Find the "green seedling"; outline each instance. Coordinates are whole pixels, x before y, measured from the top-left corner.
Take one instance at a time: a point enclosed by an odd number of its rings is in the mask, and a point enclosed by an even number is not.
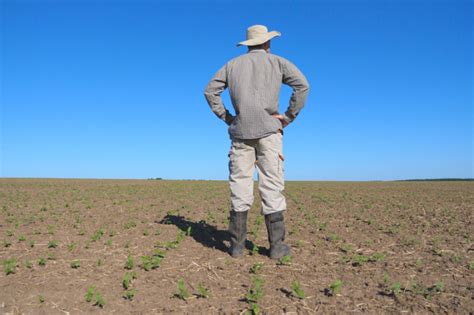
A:
[[[182,240],[184,240],[186,236],[186,232],[185,232],[181,230],[180,229],[176,238],[176,240],[179,244]]]
[[[353,257],[352,264],[354,266],[360,266],[369,261],[369,257],[361,254],[358,254]]]
[[[286,255],[284,256],[278,260],[277,265],[291,265],[292,261],[292,257],[290,255]]]
[[[474,261],[470,261],[472,262],[469,262],[468,267],[469,270],[474,270]]]
[[[300,230],[298,226],[296,225],[294,225],[289,232],[289,235],[294,235],[295,233],[295,235],[299,233]]]
[[[75,261],[72,261],[70,266],[72,267],[70,268],[76,269],[80,267],[80,261],[78,260],[74,260]]]
[[[402,289],[401,284],[399,282],[395,282],[388,288],[388,292],[387,292],[389,295],[398,296],[400,293]]]
[[[86,302],[91,302],[94,296],[95,290],[95,286],[91,285],[93,286],[90,286],[87,290],[85,297]]]
[[[26,239],[24,235],[20,235],[18,240],[21,241],[25,241]]]
[[[167,249],[173,249],[178,247],[181,242],[186,236],[186,232],[179,230],[178,235],[177,233],[176,239],[172,241],[168,241],[164,243],[164,247]]]
[[[10,258],[12,259],[7,259],[3,261],[3,270],[4,268],[5,275],[13,274],[16,272],[17,260],[14,258]]]
[[[186,231],[186,236],[191,236],[192,231],[192,227],[190,226],[189,226]]]
[[[39,258],[38,263],[38,265],[43,266],[47,265],[46,264],[46,259],[44,257],[40,257],[42,258]]]
[[[106,246],[111,246],[112,244],[112,240],[110,239],[108,240],[104,243]]]
[[[144,270],[149,271],[153,269],[155,269],[159,267],[163,258],[163,257],[155,255],[151,256],[147,256],[147,255],[141,257],[142,261],[142,266]]]
[[[39,304],[40,302],[41,304],[45,302],[45,300],[44,296],[40,295],[38,297]]]
[[[28,243],[29,247],[32,248],[35,246],[35,241],[34,240],[30,240]]]
[[[105,306],[105,302],[103,298],[99,292],[96,292],[95,299],[96,297],[96,300],[94,304],[94,306],[99,306],[97,307],[103,308]]]
[[[423,286],[415,282],[414,281],[411,285],[411,288],[414,293],[418,295],[422,295],[426,297],[427,293],[427,289]]]
[[[302,248],[304,243],[303,240],[298,240],[295,245],[297,248]]]
[[[6,230],[6,236],[9,236],[10,237],[14,235],[12,231],[10,230]]]
[[[56,248],[58,245],[57,241],[51,240],[53,241],[49,241],[47,247],[50,248]]]
[[[136,223],[132,221],[125,223],[123,227],[125,228],[123,229],[130,229],[136,227]]]
[[[102,266],[103,264],[103,263],[102,259],[99,258],[96,263],[97,266]]]
[[[122,283],[125,290],[126,288],[126,290],[130,288],[132,280],[136,279],[136,273],[134,272],[128,273],[130,272],[126,272],[124,276],[123,282]]]
[[[324,223],[320,223],[318,226],[319,230],[322,231],[326,230],[327,226],[327,222],[322,222]]]
[[[438,282],[433,285],[434,286],[429,287],[425,287],[414,282],[412,285],[412,289],[415,294],[421,295],[425,298],[429,300],[431,300],[433,294],[436,293],[440,293],[440,292],[444,291],[444,283],[442,282]]]
[[[129,270],[133,269],[134,265],[133,257],[130,255],[128,255],[127,260],[125,264],[124,268]]]
[[[190,295],[188,291],[185,286],[184,280],[180,279],[178,282],[178,292],[174,295],[177,297],[183,300],[189,299]]]
[[[250,273],[255,274],[257,274],[262,268],[264,264],[262,263],[255,263],[250,269]]]
[[[343,255],[341,258],[341,260],[342,262],[347,263],[351,261],[352,259],[351,257],[347,255]]]
[[[83,220],[80,216],[80,215],[77,214],[75,217],[75,220],[76,224],[79,224],[83,222]]]
[[[143,236],[148,236],[149,234],[149,232],[146,228],[143,232]]]
[[[207,216],[208,221],[213,222],[215,222],[215,217],[213,213],[209,212],[208,211]]]
[[[246,296],[247,301],[253,303],[258,303],[258,302],[263,296],[263,281],[260,277],[256,276],[257,277],[254,277],[252,281],[253,283],[252,287],[250,288]]]
[[[258,254],[259,249],[257,245],[253,244],[251,252],[251,256],[252,255],[254,256]]]
[[[198,292],[198,297],[203,298],[208,298],[209,296],[209,292],[207,288],[206,288],[201,284],[199,284],[197,288]]]
[[[384,272],[382,280],[382,286],[385,287],[384,294],[391,296],[398,296],[400,293],[402,289],[402,284],[401,286],[400,282],[395,282],[391,284],[393,285],[389,285],[391,281],[389,276],[387,272]]]
[[[349,253],[352,252],[352,246],[351,244],[343,243],[345,244],[341,244],[339,247],[340,250],[345,253]]]
[[[53,235],[55,234],[55,227],[51,225],[48,225],[47,230],[48,228],[48,234]]]
[[[295,295],[300,299],[304,299],[305,297],[305,293],[301,287],[299,281],[295,280],[292,284],[292,289]]]
[[[25,263],[26,268],[30,269],[33,268],[33,264],[30,260],[26,260]]]
[[[3,246],[6,247],[6,248],[11,246],[12,244],[13,243],[9,240],[3,240]]]
[[[329,294],[327,295],[333,296],[339,294],[340,294],[342,287],[343,282],[341,280],[337,279],[329,286],[329,290],[327,290]]]
[[[415,266],[420,269],[422,266],[423,268],[423,264],[424,264],[422,260],[421,259],[417,259],[415,263]]]
[[[67,247],[69,251],[73,251],[76,247],[76,244],[74,243],[70,243],[72,244],[68,244]]]
[[[261,314],[261,311],[259,305],[255,303],[250,303],[250,308],[249,313],[252,315],[257,315]]]
[[[374,253],[369,257],[369,261],[371,262],[375,262],[384,260],[385,256],[385,254],[381,253]]]
[[[56,257],[54,253],[48,253],[48,258],[46,259],[51,260],[56,260]]]
[[[92,241],[94,242],[100,240],[101,238],[104,234],[104,229],[102,228],[100,228],[96,233],[92,235],[91,240]]]
[[[438,282],[436,283],[431,287],[432,291],[437,292],[435,293],[443,292],[444,290],[444,283],[442,282]]]
[[[158,248],[154,250],[154,254],[152,255],[156,256],[160,256],[162,258],[166,257],[165,256],[165,252],[162,250]]]
[[[134,297],[136,293],[136,289],[131,289],[129,290],[128,290],[124,293],[123,298],[127,300],[133,300]]]
[[[395,235],[399,233],[400,229],[400,225],[398,224],[394,224],[392,225],[387,229],[386,233],[389,234]]]
[[[169,241],[165,242],[164,247],[167,249],[174,249],[178,247],[179,245],[179,241],[178,243],[175,239],[174,241]]]
[[[335,241],[340,240],[340,238],[337,234],[333,233],[329,234],[326,238],[326,240],[331,241]]]
[[[368,240],[366,240],[363,242],[364,246],[370,247],[374,245],[374,241],[372,240],[366,239]]]

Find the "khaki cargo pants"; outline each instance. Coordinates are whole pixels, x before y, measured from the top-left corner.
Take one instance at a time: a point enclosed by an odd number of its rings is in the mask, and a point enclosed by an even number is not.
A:
[[[279,132],[263,138],[251,140],[240,140],[236,139],[232,141],[231,149],[229,155],[229,180],[231,195],[231,209],[238,212],[250,210],[254,200],[253,189],[253,177],[254,167],[257,167],[258,173],[258,187],[260,196],[262,200],[262,209],[261,211],[263,215],[286,210],[286,200],[282,193],[284,189],[284,173],[282,145],[283,135]]]

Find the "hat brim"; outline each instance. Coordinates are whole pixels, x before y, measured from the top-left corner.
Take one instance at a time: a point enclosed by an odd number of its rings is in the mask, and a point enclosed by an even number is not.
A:
[[[253,46],[260,45],[272,39],[272,38],[281,36],[281,33],[277,31],[271,31],[262,36],[248,40],[240,42],[237,45],[237,47],[242,46]]]

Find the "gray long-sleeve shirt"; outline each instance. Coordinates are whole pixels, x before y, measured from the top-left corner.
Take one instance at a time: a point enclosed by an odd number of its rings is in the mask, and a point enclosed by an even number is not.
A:
[[[284,119],[289,123],[293,121],[303,107],[309,91],[309,85],[305,77],[296,66],[289,61],[276,55],[268,53],[262,49],[256,49],[231,60],[220,69],[209,82],[204,93],[208,103],[214,113],[229,125],[229,134],[232,139],[258,139],[277,132],[282,126],[281,121],[271,116],[278,113],[280,88],[282,83],[289,85],[293,90],[288,109],[283,115]],[[222,101],[221,94],[228,87],[236,116],[232,115],[225,107]]]

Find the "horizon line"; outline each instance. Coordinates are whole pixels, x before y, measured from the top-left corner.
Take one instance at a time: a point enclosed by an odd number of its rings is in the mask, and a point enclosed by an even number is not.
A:
[[[65,180],[133,180],[156,181],[228,181],[228,179],[188,179],[182,178],[178,179],[166,178],[112,178],[90,177],[0,177],[0,179],[22,179]],[[386,179],[352,180],[345,180],[323,179],[300,180],[296,179],[285,180],[285,182],[386,182],[409,181],[474,181],[474,178],[468,178],[445,177],[443,178],[419,178],[397,179]]]

